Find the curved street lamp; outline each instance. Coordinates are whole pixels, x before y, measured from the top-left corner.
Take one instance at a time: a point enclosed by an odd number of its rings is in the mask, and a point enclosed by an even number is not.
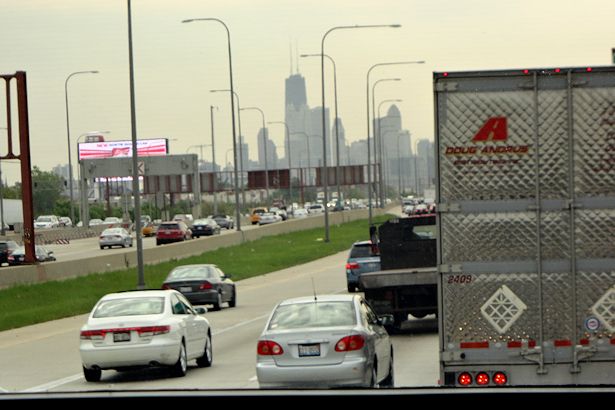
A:
[[[274,121],[272,122],[268,122],[268,124],[282,124],[285,126],[286,132],[286,138],[288,146],[287,151],[288,160],[289,174],[289,202],[292,206],[292,181],[291,158],[291,154],[290,133],[288,125],[283,121]]]
[[[342,199],[341,198],[340,179],[340,164],[339,131],[338,103],[337,92],[337,84],[336,65],[334,60],[330,56],[325,54],[324,56],[332,63],[334,75],[334,97],[335,121],[334,128],[335,126],[336,148],[336,181],[338,196],[338,200]],[[299,57],[320,57],[320,54],[303,54]]]
[[[325,202],[325,210],[324,214],[325,224],[325,242],[329,242],[329,224],[327,200],[327,189],[328,181],[326,147],[326,129],[325,106],[325,84],[324,67],[325,53],[324,48],[326,37],[333,31],[338,30],[364,28],[385,28],[383,27],[398,28],[402,26],[398,24],[393,24],[391,25],[364,25],[342,26],[337,26],[330,29],[323,35],[321,42],[321,74],[322,116],[323,153],[323,186]]]
[[[235,171],[234,175],[235,183],[235,196],[236,218],[236,230],[241,232],[241,226],[240,222],[241,218],[239,197],[238,188],[238,165],[236,136],[235,119],[234,99],[231,95],[232,130],[234,154],[234,165]],[[197,18],[195,19],[187,19],[182,21],[182,23],[188,23],[198,21],[212,21],[220,23],[226,29],[228,48],[228,61],[229,67],[230,87],[231,93],[234,93],[233,80],[231,43],[230,32],[227,25],[221,20],[217,18]]]
[[[265,180],[266,190],[267,202],[269,199],[269,182],[268,169],[267,148],[268,136],[266,130],[265,123],[266,125],[265,117],[263,112],[260,108],[256,107],[247,107],[243,108],[240,108],[240,111],[245,110],[256,110],[260,112],[262,120],[263,137],[264,143],[264,154],[265,176]]]
[[[371,129],[370,120],[370,83],[369,79],[371,71],[377,67],[394,65],[415,64],[424,64],[425,61],[422,60],[418,61],[404,61],[396,62],[378,63],[373,65],[368,69],[366,77],[367,77],[366,85],[367,117],[367,134],[368,156],[368,194],[369,198],[368,205],[369,224],[372,225],[372,212],[371,189],[371,173],[370,160],[371,156],[370,149],[370,127]]]
[[[394,81],[396,82],[402,80],[399,78],[384,78],[386,79],[381,79],[375,82],[372,87],[372,109],[374,150],[374,157],[378,159],[373,162],[377,164],[378,176],[378,184],[374,184],[378,187],[378,201],[382,209],[383,206],[383,188],[384,190],[382,168],[383,164],[382,149],[382,144],[379,133],[380,132],[376,133],[375,96],[375,89],[378,84],[382,82]],[[368,165],[369,163],[369,157],[368,159]],[[375,137],[378,136],[378,139]],[[379,125],[379,118],[378,123]]]
[[[70,213],[71,221],[75,222],[74,206],[73,201],[74,201],[73,186],[73,175],[72,168],[71,147],[70,135],[69,114],[68,89],[68,82],[73,76],[81,74],[96,74],[100,72],[96,70],[90,71],[79,71],[69,74],[65,81],[65,95],[66,117],[67,136],[68,146],[69,181],[70,201]]]
[[[211,93],[222,92],[230,92],[232,96],[236,97],[237,103],[237,119],[239,138],[239,170],[241,182],[240,183],[240,187],[242,198],[242,204],[245,208],[246,204],[245,191],[244,187],[245,183],[244,179],[243,144],[243,138],[241,125],[240,104],[240,100],[238,95],[235,91],[228,89],[215,89],[210,91]]]

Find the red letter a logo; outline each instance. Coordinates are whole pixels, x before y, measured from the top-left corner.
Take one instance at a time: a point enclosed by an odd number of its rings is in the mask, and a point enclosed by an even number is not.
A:
[[[473,142],[496,141],[506,141],[508,136],[507,131],[507,117],[493,117],[488,119],[482,127],[475,135],[472,140]]]

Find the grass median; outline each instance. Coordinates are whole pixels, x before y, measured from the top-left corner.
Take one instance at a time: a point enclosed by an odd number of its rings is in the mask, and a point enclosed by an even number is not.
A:
[[[360,220],[343,224],[330,226],[330,241],[325,243],[323,227],[269,237],[204,253],[198,256],[172,260],[158,264],[144,266],[145,283],[147,288],[159,289],[170,270],[179,265],[205,263],[217,264],[226,273],[231,274],[234,281],[238,281],[311,261],[349,249],[354,241],[369,239],[368,220]],[[16,328],[81,314],[88,313],[96,302],[105,294],[125,290],[135,289],[137,282],[137,268],[130,268],[124,270],[90,275],[78,278],[28,285],[20,285],[0,290],[0,331]],[[374,216],[373,223],[379,223],[389,219],[391,215]],[[344,276],[344,268],[340,265],[339,274]]]

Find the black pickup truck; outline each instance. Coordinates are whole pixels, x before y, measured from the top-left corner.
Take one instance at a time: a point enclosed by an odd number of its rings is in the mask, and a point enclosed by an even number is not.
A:
[[[363,274],[360,278],[360,286],[366,298],[378,315],[391,313],[394,317],[394,327],[398,329],[410,314],[418,319],[430,314],[437,314],[437,270],[436,266],[437,254],[435,213],[391,219],[377,227],[370,227],[371,243],[378,244],[381,261],[381,270]]]

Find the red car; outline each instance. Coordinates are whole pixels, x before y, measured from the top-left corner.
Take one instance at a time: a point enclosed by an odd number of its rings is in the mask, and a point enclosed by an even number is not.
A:
[[[161,224],[159,226],[156,233],[156,244],[158,245],[166,243],[183,241],[192,238],[192,232],[184,222],[180,221],[170,221],[168,222],[164,222]]]

